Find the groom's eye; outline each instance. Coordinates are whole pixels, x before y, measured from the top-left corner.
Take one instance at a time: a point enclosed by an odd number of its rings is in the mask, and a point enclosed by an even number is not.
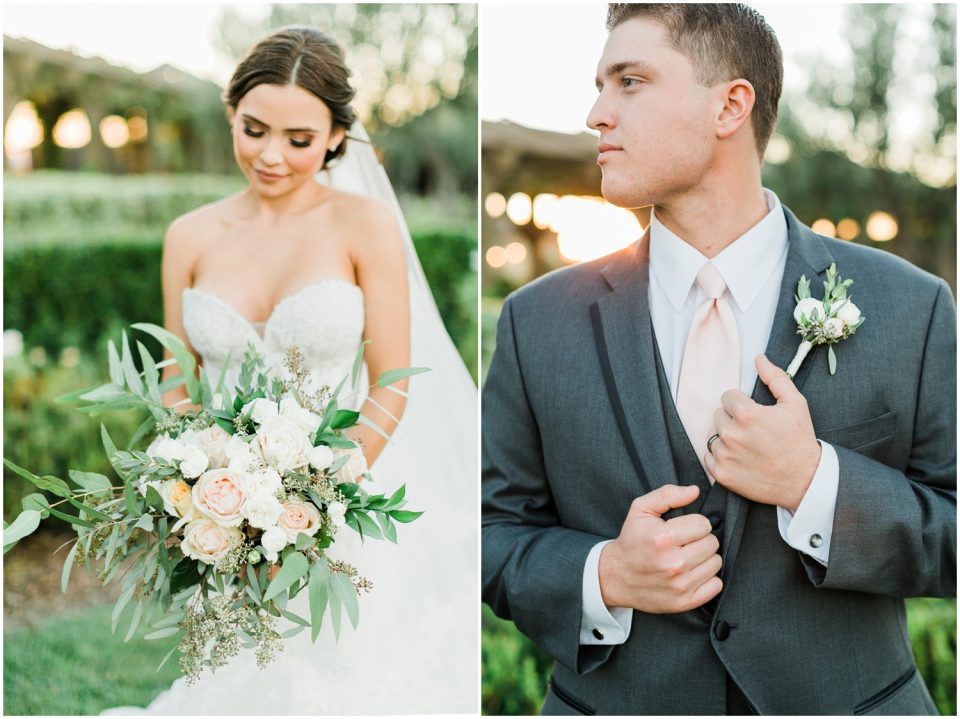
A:
[[[632,87],[637,86],[641,84],[641,79],[634,77],[624,77],[621,81],[622,87]]]

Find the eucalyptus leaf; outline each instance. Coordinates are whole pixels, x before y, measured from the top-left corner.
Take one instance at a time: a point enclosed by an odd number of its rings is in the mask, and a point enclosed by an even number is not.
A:
[[[144,388],[133,360],[125,330],[122,332],[121,353],[121,362],[127,386],[133,393],[139,396],[144,396]]]
[[[389,435],[377,424],[365,416],[361,415],[358,419],[358,423],[368,427],[372,429],[389,443],[392,444],[392,441]]]
[[[309,562],[299,551],[291,554],[284,560],[280,570],[273,579],[267,589],[264,595],[264,602],[268,601],[278,596],[291,585],[309,571],[310,567]]]
[[[356,590],[350,578],[344,574],[333,574],[331,584],[334,594],[338,596],[347,612],[349,618],[353,627],[356,628],[359,620],[359,610]]]
[[[833,346],[831,344],[828,348],[828,361],[829,371],[831,375],[835,375],[837,366],[837,361]]]
[[[382,533],[377,525],[371,517],[364,512],[359,511],[354,513],[362,530],[361,535],[364,536],[369,536],[375,539],[382,539],[383,537]]]
[[[72,497],[67,499],[70,504],[78,509],[83,513],[102,521],[109,522],[113,521],[113,517],[102,511],[84,504],[76,499]]]
[[[401,368],[385,371],[376,382],[376,386],[381,387],[385,387],[407,378],[423,373],[431,371],[431,368],[421,367],[410,367],[406,368]]]
[[[41,477],[36,475],[4,458],[3,462],[9,469],[23,478],[29,481],[40,489],[49,491],[57,496],[64,498],[72,496],[72,492],[67,484],[64,480],[49,475]]]
[[[395,520],[402,523],[408,523],[413,521],[422,515],[423,512],[410,511],[404,510],[389,510],[388,514]]]
[[[177,625],[172,627],[167,627],[148,633],[142,638],[147,641],[156,640],[172,636],[180,632],[180,628]]]
[[[4,528],[3,534],[4,554],[21,539],[29,535],[35,531],[39,525],[41,516],[40,511],[32,509],[23,511],[9,526]]]
[[[104,475],[98,473],[81,471],[70,469],[69,474],[70,479],[82,489],[86,492],[96,492],[109,490],[112,486],[110,479]]]
[[[124,638],[123,642],[126,643],[133,637],[140,624],[143,615],[144,599],[141,598],[137,603],[135,607],[129,628]]]
[[[281,633],[281,637],[286,638],[291,638],[303,632],[307,627],[301,625]]]
[[[116,602],[111,616],[112,626],[112,632],[116,633],[118,622],[123,610],[133,596],[136,586],[135,582],[131,581],[129,585],[125,588]]]
[[[177,336],[163,328],[153,324],[145,323],[132,324],[132,328],[140,330],[154,337],[171,353],[180,368],[188,394],[192,402],[197,403],[199,399],[199,382],[195,375],[196,360],[183,343]]]
[[[356,389],[362,364],[365,347],[371,340],[364,340],[360,345],[356,356],[354,360],[351,372],[351,385],[353,389]]]
[[[302,551],[314,546],[316,541],[315,538],[300,531],[297,536],[295,546],[296,549]]]
[[[314,563],[310,571],[308,593],[311,618],[311,641],[315,642],[321,629],[323,617],[327,607],[330,575],[326,559],[322,559],[318,562]]]
[[[34,510],[41,513],[41,519],[45,519],[49,514],[49,503],[47,499],[43,494],[37,493],[32,493],[22,498],[22,510]]]
[[[49,509],[50,514],[67,522],[73,525],[94,529],[96,525],[88,521],[76,516],[68,514],[52,508]]]
[[[382,530],[385,539],[393,543],[397,543],[397,533],[396,528],[389,516],[383,512],[377,511],[376,516],[377,520]]]
[[[166,663],[173,654],[173,653],[179,649],[179,645],[175,645],[164,657],[158,666],[156,672],[158,673],[160,670]]]

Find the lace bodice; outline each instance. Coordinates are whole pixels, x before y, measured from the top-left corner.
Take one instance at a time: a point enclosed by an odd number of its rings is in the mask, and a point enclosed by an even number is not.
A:
[[[342,279],[330,279],[313,283],[286,297],[276,305],[267,321],[261,325],[253,324],[228,303],[215,295],[195,288],[186,288],[183,293],[183,324],[189,341],[201,356],[201,362],[211,383],[215,383],[229,355],[226,384],[231,389],[238,379],[241,362],[250,342],[261,352],[269,371],[283,374],[282,359],[288,347],[295,344],[305,355],[312,382],[315,386],[326,385],[334,387],[349,374],[361,342],[364,326],[364,300],[362,291],[357,285]],[[362,387],[366,385],[365,375],[358,384]]]

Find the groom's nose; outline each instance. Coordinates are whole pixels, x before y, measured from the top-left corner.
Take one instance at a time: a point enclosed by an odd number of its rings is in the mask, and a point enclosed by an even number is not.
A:
[[[598,130],[614,127],[616,123],[612,105],[608,97],[601,92],[598,96],[592,108],[587,117],[586,123],[589,128],[594,130]]]

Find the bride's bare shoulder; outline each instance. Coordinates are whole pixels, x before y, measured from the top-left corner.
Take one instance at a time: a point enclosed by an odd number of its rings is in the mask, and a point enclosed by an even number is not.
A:
[[[178,217],[168,226],[164,239],[165,251],[179,254],[191,254],[202,251],[203,247],[217,238],[224,229],[236,221],[240,208],[240,195],[236,194],[201,206]]]
[[[400,228],[393,208],[384,201],[371,197],[338,191],[330,200],[330,209],[336,218],[337,223],[346,235],[363,239],[365,243],[376,245],[383,243],[391,244],[401,241]]]

